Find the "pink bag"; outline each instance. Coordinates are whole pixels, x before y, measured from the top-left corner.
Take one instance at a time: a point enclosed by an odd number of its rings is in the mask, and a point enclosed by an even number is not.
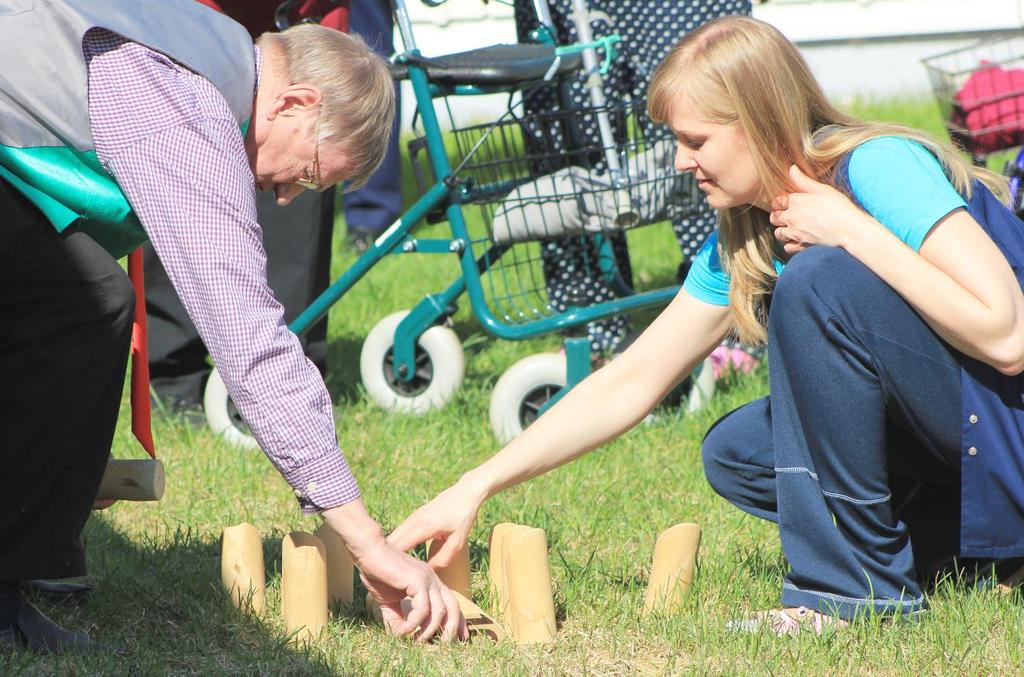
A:
[[[967,149],[976,153],[986,153],[1024,144],[1024,69],[1005,69],[984,61],[979,70],[973,73],[954,98],[953,124],[968,130],[972,147]]]

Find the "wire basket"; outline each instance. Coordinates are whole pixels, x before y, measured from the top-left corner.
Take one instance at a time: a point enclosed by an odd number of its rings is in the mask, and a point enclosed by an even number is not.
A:
[[[675,139],[666,127],[649,122],[643,101],[592,108],[576,108],[518,115],[512,113],[495,123],[453,129],[451,159],[473,238],[474,253],[482,260],[481,273],[489,307],[504,321],[513,325],[538,320],[565,310],[564,304],[551,304],[544,280],[556,273],[549,259],[546,272],[540,249],[555,240],[573,239],[573,250],[580,252],[577,264],[586,268],[591,278],[602,277],[606,283],[570,292],[584,306],[632,291],[619,279],[609,242],[628,228],[680,219],[693,212],[699,196],[693,179],[674,170]],[[605,116],[616,141],[606,147],[598,134],[600,116]]]
[[[923,61],[952,137],[968,151],[980,158],[990,153],[1024,144],[1024,35],[983,40],[973,45],[929,57]]]

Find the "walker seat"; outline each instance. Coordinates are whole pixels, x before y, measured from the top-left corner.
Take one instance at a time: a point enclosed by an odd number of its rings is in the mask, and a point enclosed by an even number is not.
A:
[[[536,44],[500,44],[433,58],[417,55],[406,55],[406,63],[397,63],[392,66],[392,76],[397,79],[408,79],[407,63],[411,62],[425,68],[430,81],[443,86],[470,85],[485,87],[502,87],[526,82],[539,81],[552,76],[548,73],[558,58],[553,75],[562,75],[580,70],[582,57],[579,53],[556,56],[554,45]]]

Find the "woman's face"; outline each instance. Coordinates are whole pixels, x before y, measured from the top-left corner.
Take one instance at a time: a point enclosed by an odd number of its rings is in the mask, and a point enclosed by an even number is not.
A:
[[[761,197],[762,187],[745,135],[738,123],[725,124],[708,121],[682,96],[668,121],[677,139],[675,166],[680,172],[691,172],[698,182],[698,187],[706,194],[708,201],[714,208],[719,209],[756,204]]]

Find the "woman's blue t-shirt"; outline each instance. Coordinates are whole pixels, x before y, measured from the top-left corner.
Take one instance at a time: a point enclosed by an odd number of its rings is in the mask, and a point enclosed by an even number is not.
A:
[[[875,138],[862,144],[851,153],[848,166],[848,179],[852,194],[864,209],[915,251],[919,250],[926,236],[939,221],[957,208],[966,208],[966,204],[947,179],[938,160],[919,143],[900,137],[887,136]],[[696,255],[683,286],[691,296],[713,305],[728,305],[729,275],[723,270],[718,249],[718,230],[710,235]],[[774,262],[777,273],[782,271],[784,263],[778,259]]]

